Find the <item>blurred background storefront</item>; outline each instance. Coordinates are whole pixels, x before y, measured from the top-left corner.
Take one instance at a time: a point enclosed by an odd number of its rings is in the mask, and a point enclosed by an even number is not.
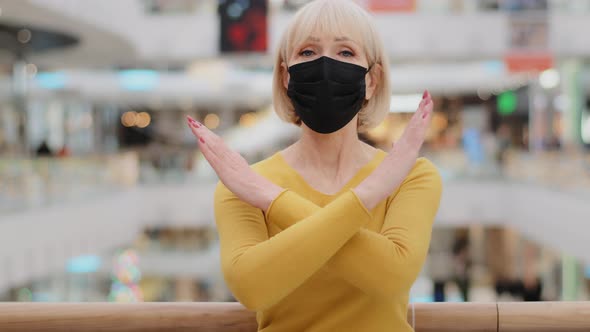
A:
[[[112,1],[40,0],[0,0],[0,301],[233,301],[221,275],[212,204],[216,176],[198,151],[184,117],[189,114],[219,134],[251,163],[264,159],[297,139],[298,129],[277,119],[271,105],[272,55],[279,37],[293,13],[307,0],[127,0]],[[392,83],[391,110],[384,122],[361,138],[386,150],[401,134],[426,88],[435,96],[435,113],[423,152],[441,170],[445,189],[427,264],[412,291],[412,301],[583,300],[590,299],[590,225],[590,44],[584,31],[590,31],[590,1],[586,0],[365,0],[359,2],[373,12],[390,58]]]

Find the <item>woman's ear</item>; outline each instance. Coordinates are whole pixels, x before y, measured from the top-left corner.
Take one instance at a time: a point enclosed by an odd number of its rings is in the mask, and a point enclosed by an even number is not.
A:
[[[377,63],[372,66],[370,70],[366,75],[366,88],[365,99],[368,100],[372,98],[378,85],[382,78],[382,66]]]
[[[281,64],[281,72],[282,82],[285,89],[288,89],[288,85],[290,77],[289,76],[288,68],[284,61]]]

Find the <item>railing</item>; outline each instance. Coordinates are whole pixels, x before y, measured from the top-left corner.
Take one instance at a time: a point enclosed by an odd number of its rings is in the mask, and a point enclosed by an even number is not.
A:
[[[100,331],[113,332],[157,332],[205,331],[216,332],[243,332],[256,331],[255,314],[237,303],[151,303],[129,304],[94,303],[0,303],[0,331],[5,332],[73,331],[80,332]],[[415,328],[416,332],[572,332],[590,331],[590,302],[523,302],[519,303],[422,303],[409,306],[408,320]]]

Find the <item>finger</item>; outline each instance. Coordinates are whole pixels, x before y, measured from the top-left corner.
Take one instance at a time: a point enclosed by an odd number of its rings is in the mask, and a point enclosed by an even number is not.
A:
[[[202,129],[204,126],[189,116],[187,116],[187,121],[190,129],[195,137],[197,137],[197,142],[200,149],[203,154],[210,164],[215,168],[215,165],[212,163],[216,163],[217,159],[214,152],[208,144],[206,144],[205,133]]]
[[[201,137],[199,137],[198,141],[198,145],[201,152],[205,158],[220,178],[222,177],[221,173],[223,172],[223,164],[215,151],[210,144],[208,144],[206,140]],[[194,132],[196,131],[192,123],[191,126]]]
[[[421,118],[423,113],[424,113],[424,107],[427,101],[426,99],[422,99],[420,102],[418,107],[416,111],[413,115],[411,119],[410,118],[410,123],[417,122]]]
[[[197,143],[202,153],[212,166],[214,166],[212,163],[216,162],[218,158],[216,158],[215,153],[215,152],[209,144],[206,144],[206,141],[201,131],[199,131],[200,126],[198,128],[196,124],[190,123],[189,122],[189,127],[196,138],[197,136]]]
[[[192,118],[188,121],[193,131],[199,138],[199,145],[204,155],[221,179],[223,172],[227,171],[226,167],[233,167],[232,160],[230,160],[233,151],[231,151],[219,136],[214,133],[205,126]]]
[[[207,128],[206,126],[190,117],[191,116],[187,116],[189,123],[190,124],[194,127],[196,132],[198,136],[204,140],[210,145],[216,145],[212,143],[215,143],[221,140],[218,135],[217,135]]]
[[[213,161],[212,158],[212,152],[209,146],[205,144],[205,141],[202,136],[200,132],[198,132],[198,127],[194,124],[189,121],[188,125],[191,130],[193,134],[197,139],[197,143],[201,152],[210,163]]]
[[[217,135],[211,131],[205,126],[199,123],[195,123],[191,126],[199,126],[195,129],[199,136],[200,142],[200,146],[203,145],[207,147],[211,152],[217,160],[222,159],[226,151],[229,151],[228,147],[224,144],[222,139]]]
[[[199,137],[199,145],[204,151],[204,153],[209,153],[206,157],[210,161],[222,166],[226,165],[230,167],[234,167],[244,159],[228,147],[222,139],[212,131],[202,124],[195,120],[187,116],[192,127]]]
[[[432,103],[432,97],[428,91],[429,90],[425,90],[421,104],[422,106],[422,110],[424,110],[424,106],[425,107],[430,103]]]
[[[195,125],[195,120],[187,116],[187,121],[188,125],[191,130],[193,134],[198,140],[202,140],[200,132],[198,130],[198,125]]]
[[[425,106],[430,102],[431,102],[431,96],[430,94],[426,89],[423,94],[423,97],[420,103],[416,113],[420,113],[419,114],[420,117],[424,111]]]
[[[431,99],[427,101],[424,107],[422,115],[422,119],[425,119],[431,115],[433,110],[433,103]]]

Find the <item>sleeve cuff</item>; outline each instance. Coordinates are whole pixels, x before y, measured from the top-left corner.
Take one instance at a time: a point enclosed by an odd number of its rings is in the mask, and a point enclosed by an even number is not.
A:
[[[353,189],[348,190],[350,191],[357,203],[362,209],[368,217],[372,218],[372,215],[370,211],[369,211]]]
[[[265,215],[267,219],[271,219],[274,214],[275,207],[278,203],[276,202],[278,201],[289,192],[289,189],[284,189],[284,190],[280,192],[270,204],[267,210]]]

